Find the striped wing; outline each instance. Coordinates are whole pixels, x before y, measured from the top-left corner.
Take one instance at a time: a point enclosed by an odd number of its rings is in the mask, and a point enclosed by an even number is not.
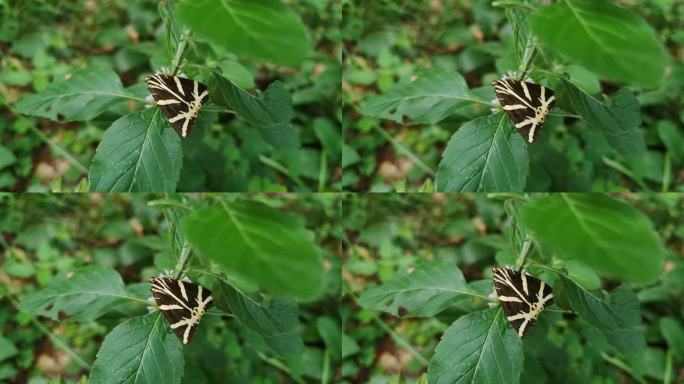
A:
[[[553,298],[552,289],[542,281],[526,274],[518,272],[505,268],[493,268],[493,279],[498,298],[509,321],[521,338],[525,336],[529,330],[534,324],[541,311],[553,303]]]
[[[146,78],[147,85],[153,98],[166,117],[169,122],[180,134],[184,138],[188,137],[195,123],[197,115],[202,106],[208,99],[207,85],[185,78],[162,74],[156,74]]]
[[[502,107],[511,120],[518,131],[529,143],[533,143],[542,128],[544,120],[546,116],[555,103],[555,97],[550,89],[537,84],[509,79],[494,81],[492,84],[494,87],[496,95]]]
[[[161,310],[170,326],[173,331],[183,344],[188,344],[194,336],[200,321],[205,312],[212,306],[212,299],[211,292],[199,285],[174,279],[166,278],[151,278],[151,290],[160,310]]]

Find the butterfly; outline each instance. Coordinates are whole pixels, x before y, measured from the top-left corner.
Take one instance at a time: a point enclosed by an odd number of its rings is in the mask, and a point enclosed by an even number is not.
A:
[[[160,310],[164,315],[172,330],[183,344],[188,344],[194,335],[204,314],[211,308],[213,299],[209,290],[204,288],[200,285],[180,280],[163,277],[150,279],[153,296]]]
[[[555,97],[550,89],[537,84],[511,79],[503,79],[492,82],[496,95],[503,109],[511,120],[518,131],[529,143],[533,143],[541,129],[545,118],[555,103]]]
[[[553,298],[552,289],[545,282],[524,273],[519,272],[506,268],[493,268],[493,275],[494,285],[497,295],[507,319],[516,330],[519,337],[524,337],[535,322],[541,311],[553,303]]]
[[[190,79],[164,74],[157,74],[146,77],[146,82],[153,98],[166,117],[168,121],[180,134],[182,138],[187,138],[191,131],[195,123],[199,111],[202,106],[208,99],[208,93],[207,86],[203,84]]]

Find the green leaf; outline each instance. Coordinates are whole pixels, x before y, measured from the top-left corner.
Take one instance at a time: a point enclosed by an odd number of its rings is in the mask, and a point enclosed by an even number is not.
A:
[[[233,109],[237,115],[244,119],[249,123],[257,127],[262,137],[276,149],[295,149],[300,146],[299,135],[290,122],[294,114],[290,95],[281,82],[277,81],[271,83],[261,98],[256,98],[243,90],[226,78],[218,74],[214,74],[214,83],[209,85],[212,90],[211,97],[216,103]]]
[[[143,316],[135,317],[115,327],[105,338],[101,348],[98,353],[90,374],[90,384],[114,383],[121,384],[163,383],[172,384],[180,383],[183,375],[184,360],[181,343],[165,324],[164,317],[159,313],[153,313]]]
[[[250,201],[222,202],[220,204],[202,209],[187,217],[184,223],[184,229],[191,244],[204,256],[213,260],[225,268],[229,274],[254,282],[265,289],[307,300],[316,298],[321,291],[323,269],[320,255],[314,242],[312,234],[290,215],[260,203]]]
[[[527,230],[533,233],[535,238],[556,252],[557,256],[566,259],[576,259],[590,267],[600,274],[612,277],[646,283],[655,281],[660,274],[664,258],[664,251],[660,240],[649,219],[640,212],[625,203],[602,194],[558,194],[550,196],[533,199],[522,210],[522,220]]]
[[[317,329],[319,334],[324,341],[327,349],[333,355],[333,359],[337,361],[341,360],[342,346],[342,325],[338,319],[337,321],[330,317],[326,316],[322,316],[317,319]]]
[[[676,161],[680,161],[684,160],[684,134],[672,121],[666,120],[658,122],[657,129],[658,133],[661,140],[665,145],[672,157]]]
[[[18,352],[17,348],[12,341],[0,335],[0,362],[8,358],[15,356]]]
[[[559,289],[555,294],[562,295],[573,310],[586,321],[603,331],[610,343],[621,352],[625,354],[640,354],[646,347],[643,333],[640,327],[641,321],[638,298],[632,291],[622,286],[615,290],[608,301],[596,297],[565,276],[559,275]]]
[[[2,169],[6,167],[15,163],[16,163],[17,159],[13,152],[5,147],[4,146],[0,146],[0,169]]]
[[[388,281],[381,285],[365,290],[359,300],[359,305],[366,308],[388,312],[395,316],[402,315],[431,317],[447,308],[453,303],[469,296],[464,296],[472,293],[466,285],[466,281],[458,267],[452,264],[440,262],[430,262],[417,265],[409,269],[404,269],[398,272]]]
[[[403,122],[406,117],[411,123],[422,124],[431,124],[439,122],[453,113],[454,109],[473,102],[464,78],[460,74],[453,72],[441,72],[432,72],[420,77],[412,83],[397,85],[385,94],[370,97],[361,104],[362,113],[369,116],[393,120],[397,122]]]
[[[659,325],[660,331],[675,356],[680,360],[684,359],[684,330],[680,324],[675,318],[669,317],[664,317],[659,320]]]
[[[641,120],[640,109],[637,99],[627,89],[622,89],[615,94],[611,105],[607,107],[563,78],[557,91],[566,95],[571,108],[583,117],[589,127],[599,130],[604,136],[609,144],[615,149],[626,156],[639,155],[646,151],[643,135],[638,129]]]
[[[193,32],[234,53],[277,64],[293,66],[300,64],[309,54],[311,47],[311,38],[308,30],[297,14],[279,0],[195,0],[182,2],[178,7],[178,16]]]
[[[471,313],[458,319],[448,328],[442,337],[430,362],[428,373],[428,382],[432,384],[498,383],[515,384],[519,382],[523,366],[523,357],[522,344],[520,339],[508,324],[502,309],[498,307]]]
[[[277,353],[284,356],[298,354],[304,350],[304,345],[298,330],[299,324],[297,303],[290,299],[282,297],[272,298],[266,307],[250,297],[240,292],[230,285],[219,280],[214,286],[213,291],[217,306],[222,309],[232,314],[245,326],[261,335],[264,339],[267,345]]]
[[[56,320],[60,312],[64,312],[70,320],[79,321],[89,321],[95,319],[110,310],[116,305],[122,303],[124,299],[129,298],[120,275],[112,268],[97,266],[88,266],[69,272],[61,273],[51,280],[47,286],[30,293],[21,295],[19,307],[21,311],[43,316]]]
[[[532,28],[542,43],[551,47],[588,69],[611,79],[647,87],[655,87],[662,81],[667,63],[666,51],[657,38],[653,29],[642,18],[631,12],[606,0],[565,0],[551,6],[542,8],[532,16]]]
[[[436,190],[446,192],[522,192],[526,182],[529,164],[529,159],[525,140],[517,133],[503,112],[470,121],[458,129],[449,140],[438,168],[436,178]]]
[[[125,101],[129,96],[124,89],[120,80],[116,73],[109,69],[97,68],[93,69],[84,69],[75,71],[69,79],[55,81],[40,93],[26,96],[17,104],[17,109],[20,113],[48,118],[52,120],[63,120],[67,121],[82,120],[89,120],[104,112],[117,102]]]
[[[90,191],[95,192],[175,192],[182,164],[182,150],[178,134],[169,127],[158,108],[151,108],[146,110],[129,114],[115,121],[106,131],[93,159],[90,170]]]

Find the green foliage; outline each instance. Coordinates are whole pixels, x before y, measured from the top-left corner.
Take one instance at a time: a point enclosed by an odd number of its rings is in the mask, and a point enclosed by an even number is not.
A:
[[[422,0],[400,8],[388,1],[370,5],[360,1],[350,1],[344,9],[345,63],[342,88],[345,102],[345,141],[343,186],[355,191],[409,192],[438,191],[526,192],[567,191],[681,190],[680,183],[674,182],[684,165],[675,147],[682,130],[681,102],[684,83],[680,33],[675,32],[684,19],[674,4],[657,5],[646,1],[618,5],[607,1],[562,0],[557,2],[525,1],[472,2],[461,0],[448,0],[436,3]],[[496,132],[517,134],[512,126],[501,127],[498,119],[482,120],[501,111],[490,83],[502,77],[522,77],[553,90],[558,102],[545,121],[534,144],[521,143],[509,151]],[[497,167],[498,174],[491,183],[472,182],[466,189],[465,183],[483,167],[474,159],[486,159],[483,149],[470,150],[477,143],[493,143],[490,152],[511,152]],[[478,135],[472,134],[473,124],[482,125]],[[652,129],[663,123],[662,133]]]
[[[263,204],[248,201],[226,202],[199,210],[185,220],[184,227],[188,239],[202,255],[222,265],[230,274],[254,283],[263,288],[279,293],[285,293],[303,299],[314,299],[320,294],[322,265],[319,253],[312,240],[311,233],[304,228],[291,216]]]
[[[213,294],[216,300],[216,306],[230,312],[245,326],[261,335],[269,348],[281,355],[294,355],[300,353],[305,349],[301,336],[298,332],[299,323],[298,316],[298,310],[296,302],[285,297],[272,299],[267,306],[257,302],[252,298],[240,292],[230,285],[218,281],[214,286]]]
[[[428,382],[476,382],[499,383],[522,382],[567,382],[570,377],[589,382],[621,379],[639,382],[660,382],[682,369],[677,344],[682,335],[681,293],[684,287],[681,253],[682,237],[680,217],[684,209],[684,201],[680,195],[623,195],[616,197],[595,194],[540,195],[488,194],[405,195],[375,194],[347,196],[343,217],[348,246],[343,275],[345,286],[341,312],[346,334],[354,340],[343,347],[343,365],[348,382],[399,381],[418,382],[427,376]],[[526,337],[521,340],[505,318],[496,297],[492,295],[491,266],[517,268],[522,265],[525,272],[546,282],[553,290],[555,304],[543,311]],[[562,242],[575,247],[571,258],[565,249],[550,246]]]
[[[515,332],[510,327],[501,308],[492,308],[486,310],[474,312],[455,321],[445,332],[430,363],[428,378],[429,383],[445,384],[481,382],[486,383],[518,383],[523,366],[522,351],[522,344]]]
[[[127,98],[131,97],[124,89],[118,76],[112,70],[104,68],[94,68],[75,71],[69,79],[53,82],[40,93],[24,97],[16,107],[20,113],[48,118],[52,120],[64,120],[68,121],[91,120],[109,109],[113,104],[122,102]]]
[[[167,127],[162,113],[157,109],[150,109],[123,116],[109,127],[98,147],[91,166],[90,175],[90,191],[95,192],[137,192],[152,191],[175,192],[182,164],[182,154],[180,138],[175,132]]]
[[[40,290],[20,296],[19,310],[26,312],[55,319],[62,311],[74,321],[89,321],[97,318],[124,301],[127,296],[123,281],[117,272],[107,267],[92,266],[68,272],[63,272],[57,276],[46,286]]]
[[[513,130],[508,118],[502,114],[497,114],[489,116],[482,117],[465,124],[452,136],[445,150],[436,175],[435,186],[437,191],[450,192],[496,192],[500,191],[521,192],[524,188],[528,171],[529,162],[527,153],[525,140]]]
[[[233,202],[230,196],[202,195],[96,194],[92,195],[6,194],[0,205],[0,230],[6,255],[0,263],[0,380],[41,377],[56,372],[68,381],[152,383],[209,382],[320,382],[325,375],[330,383],[339,375],[340,356],[331,350],[333,343],[342,344],[331,328],[341,329],[337,316],[339,293],[339,259],[332,252],[339,250],[339,234],[333,223],[338,214],[338,198],[334,196],[303,195],[299,197],[254,195]],[[289,275],[290,281],[316,282],[316,300],[300,301],[296,295],[274,294],[268,289],[258,289],[254,283],[240,278],[241,266],[227,269],[204,255],[215,237],[186,237],[188,220],[227,203],[241,228],[256,236],[250,224],[266,222],[270,240],[281,241],[315,258],[308,260],[307,269],[280,268],[278,277],[284,279],[288,273],[312,273],[313,277],[296,274]],[[182,346],[152,300],[148,279],[161,273],[182,275],[212,291],[215,305],[206,313],[192,342]],[[278,258],[280,265],[288,266],[291,257],[301,257],[288,248]],[[62,356],[49,368],[37,362],[45,355]],[[301,260],[294,260],[293,266],[303,266]],[[222,250],[230,256],[232,246]],[[211,222],[218,228],[224,223]],[[264,269],[265,276],[274,272]]]
[[[635,294],[627,288],[621,287],[615,290],[608,301],[601,300],[590,293],[565,276],[560,275],[559,279],[558,296],[574,311],[587,322],[603,331],[608,341],[621,352],[627,355],[633,354],[638,355],[642,353],[645,347],[644,335],[641,329],[641,316],[639,308],[639,302]]]
[[[339,6],[330,0],[286,4],[279,0],[256,4],[246,1],[159,2],[139,1],[117,1],[106,6],[81,0],[69,4],[37,2],[7,4],[3,9],[0,36],[3,54],[0,64],[0,82],[8,86],[0,88],[0,135],[4,136],[0,154],[0,188],[21,191],[289,191],[332,191],[339,190],[341,147],[339,88],[340,68]],[[201,109],[193,133],[188,139],[157,142],[152,148],[163,156],[150,164],[147,159],[151,149],[150,141],[133,140],[131,132],[119,132],[117,139],[111,134],[124,121],[134,120],[146,126],[157,126],[163,137],[174,133],[167,121],[141,112],[148,108],[156,110],[143,79],[154,72],[174,73],[208,84],[211,101]],[[134,170],[144,164],[148,168],[143,176]],[[120,150],[111,146],[125,142]],[[21,18],[21,28],[13,18]],[[94,180],[100,185],[87,185]]]
[[[626,156],[632,156],[644,154],[646,149],[642,134],[638,128],[641,122],[638,101],[628,90],[623,89],[615,93],[610,106],[604,105],[566,80],[562,78],[559,92],[566,92],[558,97],[567,96],[569,105],[568,109],[576,112],[584,118],[588,125],[599,130],[609,144],[616,150]]]
[[[183,374],[184,363],[181,343],[172,332],[165,332],[165,319],[161,313],[154,313],[133,318],[119,325],[110,332],[105,339],[95,361],[90,377],[90,383],[161,383],[180,384]]]
[[[417,265],[410,270],[404,270],[393,275],[393,277],[383,285],[365,290],[359,300],[359,304],[364,307],[387,312],[395,316],[418,316],[427,317],[432,316],[449,307],[453,302],[462,298],[464,293],[470,293],[462,274],[460,270],[454,266],[444,263],[435,262]]]
[[[400,85],[393,88],[385,94],[369,98],[361,107],[364,115],[392,120],[400,123],[406,119],[412,123],[424,123],[429,124],[439,122],[451,114],[453,110],[471,101],[467,85],[462,76],[445,72],[428,73],[412,82]]]
[[[246,0],[202,0],[181,3],[178,10],[178,17],[190,27],[193,32],[205,37],[225,49],[240,55],[244,55],[282,65],[298,65],[309,55],[311,40],[309,31],[296,14],[279,0],[269,0],[257,2]]]
[[[275,148],[282,149],[297,149],[300,145],[296,131],[290,123],[294,113],[290,95],[280,82],[273,82],[265,92],[262,98],[257,98],[244,91],[229,80],[222,76],[214,73],[214,79],[216,83],[216,93],[211,97],[217,104],[232,108],[242,118],[257,128],[264,139]]]
[[[624,203],[604,195],[582,194],[559,194],[531,200],[522,210],[522,221],[527,229],[542,243],[554,251],[558,257],[565,259],[576,259],[589,266],[601,275],[646,283],[656,281],[660,274],[665,256],[662,244],[648,218],[637,210]]]
[[[533,32],[543,43],[565,55],[590,70],[611,79],[651,87],[657,86],[662,81],[667,61],[666,53],[652,28],[639,16],[606,0],[565,0],[551,6],[545,7],[534,13],[531,24]]]

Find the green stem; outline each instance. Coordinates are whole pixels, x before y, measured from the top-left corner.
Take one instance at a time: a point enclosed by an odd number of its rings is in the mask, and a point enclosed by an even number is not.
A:
[[[184,56],[187,50],[187,45],[188,47],[187,41],[190,37],[190,33],[187,29],[181,37],[177,48],[176,53],[172,62],[173,69],[171,75],[175,76],[180,68],[183,56]]]
[[[189,244],[185,243],[181,251],[181,255],[178,263],[176,267],[176,272],[175,279],[179,279],[182,275],[186,268],[192,256],[192,250]]]
[[[635,375],[631,369],[628,364],[619,359],[615,357],[610,356],[603,352],[601,352],[602,358],[609,363],[621,369],[627,373],[631,376],[638,382],[642,384],[646,382],[641,378]]]
[[[374,125],[374,129],[379,132],[382,136],[392,144],[398,152],[402,153],[408,157],[420,168],[427,173],[432,177],[434,177],[436,173],[427,165],[407,148],[402,144],[395,139],[388,133],[383,129],[377,125]]]
[[[521,252],[516,263],[518,266],[518,271],[522,271],[526,264],[529,256],[533,247],[533,241],[531,236],[528,233],[525,238]]]
[[[306,187],[300,178],[296,175],[292,175],[285,166],[272,159],[262,155],[260,155],[259,158],[262,163],[284,174],[291,180],[296,183],[300,187],[304,188]]]
[[[34,126],[32,125],[28,128],[34,133],[45,143],[49,146],[56,152],[64,157],[74,166],[80,171],[85,174],[88,174],[88,168],[84,165],[67,151],[45,135],[44,133]]]

